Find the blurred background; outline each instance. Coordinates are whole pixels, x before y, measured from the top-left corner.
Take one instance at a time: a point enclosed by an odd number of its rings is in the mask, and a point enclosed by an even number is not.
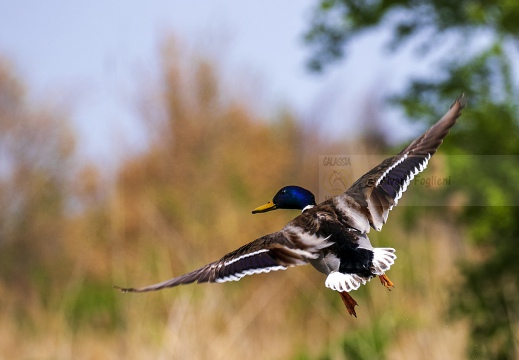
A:
[[[0,3],[0,309],[0,357],[15,359],[414,359],[519,359],[519,141],[519,3],[504,0],[486,1],[329,0],[246,3],[235,1],[202,2],[158,1],[152,4],[92,1],[80,4],[54,0],[40,3],[21,1]],[[309,267],[248,277],[237,283],[193,285],[146,294],[120,294],[111,285],[140,286],[158,282],[195,269],[260,236],[280,229],[299,212],[283,211],[253,216],[249,211],[269,200],[283,185],[298,184],[316,192],[319,187],[319,155],[370,155],[371,162],[351,169],[354,180],[387,155],[394,153],[439,118],[463,91],[469,99],[468,107],[445,141],[425,174],[455,179],[447,186],[411,186],[380,234],[369,234],[375,246],[396,247],[398,258],[388,275],[397,287],[391,293],[374,281],[356,292],[358,318],[349,317],[338,295],[324,287],[324,276]]]

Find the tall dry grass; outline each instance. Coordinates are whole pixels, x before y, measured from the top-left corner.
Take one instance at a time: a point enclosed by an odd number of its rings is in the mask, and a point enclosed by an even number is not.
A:
[[[58,195],[66,199],[54,213],[46,206],[34,208],[45,227],[58,233],[51,238],[32,233],[22,247],[14,245],[18,237],[3,238],[0,247],[5,262],[20,263],[28,256],[45,259],[30,275],[22,265],[0,272],[0,358],[53,359],[277,359],[298,358],[341,359],[352,358],[429,359],[462,358],[466,334],[463,324],[448,321],[449,285],[456,283],[456,261],[465,252],[456,226],[422,208],[424,218],[411,228],[404,228],[404,210],[395,209],[382,233],[371,236],[377,245],[397,248],[398,260],[388,275],[397,285],[390,293],[375,280],[354,294],[359,303],[357,319],[348,316],[338,295],[324,287],[324,277],[308,266],[248,277],[237,283],[190,285],[147,294],[122,294],[113,290],[110,285],[137,286],[158,282],[197,268],[256,238],[279,229],[298,212],[282,211],[252,216],[250,210],[266,201],[284,184],[297,184],[317,190],[318,155],[334,153],[357,154],[356,149],[370,147],[368,142],[328,143],[286,114],[274,120],[258,118],[241,100],[223,95],[215,70],[207,61],[185,56],[174,47],[166,47],[163,56],[163,79],[158,96],[149,98],[148,109],[158,109],[158,117],[142,119],[151,138],[148,150],[124,160],[111,184],[105,183],[99,168],[87,166],[72,174],[67,167],[59,167],[63,179],[71,179]],[[13,285],[8,277],[18,268],[24,286]],[[74,158],[70,152],[50,154],[47,159]],[[17,186],[33,188],[33,183],[21,181]],[[14,180],[7,177],[0,193]],[[356,178],[373,163],[357,170]],[[35,146],[29,140],[23,146]]]

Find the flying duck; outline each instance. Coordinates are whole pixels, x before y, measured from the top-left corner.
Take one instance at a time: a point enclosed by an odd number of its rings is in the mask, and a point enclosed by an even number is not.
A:
[[[264,205],[255,208],[252,212],[253,214],[266,212],[279,209],[298,209],[304,212],[316,206],[315,197],[312,192],[299,186],[293,185],[283,187],[277,192],[273,199]],[[373,261],[382,285],[390,290],[394,285],[389,278],[385,275],[384,270],[389,270],[390,266],[393,265],[396,258],[395,249],[391,248],[375,248]],[[338,289],[342,299],[350,314],[356,316],[354,308],[358,303],[347,293],[352,289],[345,291]],[[329,268],[320,266],[320,261],[317,262],[309,261],[315,268],[326,275],[330,274]],[[367,278],[357,279],[361,284],[346,284],[356,289],[362,284],[364,284],[371,279],[372,275]],[[329,278],[325,283],[326,286],[335,290],[333,281],[333,278]]]
[[[286,269],[294,266],[310,264],[327,276],[325,286],[340,293],[342,299],[350,315],[356,316],[355,307],[357,303],[348,292],[355,290],[375,276],[380,276],[383,284],[389,288],[392,284],[385,274],[394,263],[396,257],[392,248],[373,248],[367,235],[371,227],[379,232],[387,220],[389,212],[396,205],[412,179],[426,168],[428,162],[460,115],[466,101],[462,94],[456,100],[447,113],[434,125],[395,156],[388,158],[360,178],[346,191],[315,206],[315,199],[303,207],[304,211],[279,231],[259,238],[227,254],[220,259],[191,272],[163,282],[139,288],[125,288],[113,286],[123,292],[142,292],[153,291],[185,284],[194,283],[238,281],[244,276]],[[280,204],[272,201],[255,209],[255,213],[281,208],[301,209],[302,204],[291,199],[288,193],[285,202]],[[282,193],[278,199],[286,195]]]
[[[267,202],[267,203],[252,210],[252,214],[263,213],[279,209],[297,209],[303,212],[316,206],[315,197],[311,191],[296,185],[291,185],[284,187],[277,192],[271,201]],[[385,274],[379,275],[382,284],[390,290],[394,285]],[[393,264],[397,256],[393,254],[395,250],[391,248],[386,248],[385,250],[389,251],[387,262],[389,266]]]

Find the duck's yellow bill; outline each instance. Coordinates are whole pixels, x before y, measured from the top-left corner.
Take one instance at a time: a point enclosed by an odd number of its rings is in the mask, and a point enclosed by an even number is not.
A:
[[[270,201],[264,205],[260,206],[256,208],[252,211],[253,214],[258,213],[269,212],[267,211],[275,210],[277,207],[273,202],[272,200]]]

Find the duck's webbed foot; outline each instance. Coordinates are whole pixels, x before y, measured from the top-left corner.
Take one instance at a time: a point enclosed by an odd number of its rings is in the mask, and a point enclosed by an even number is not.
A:
[[[357,317],[354,307],[358,305],[356,301],[351,297],[348,292],[344,291],[339,293],[344,304],[350,315]]]
[[[394,285],[390,279],[384,274],[382,275],[380,275],[379,278],[383,286],[385,286],[390,292],[392,287],[393,289]]]

